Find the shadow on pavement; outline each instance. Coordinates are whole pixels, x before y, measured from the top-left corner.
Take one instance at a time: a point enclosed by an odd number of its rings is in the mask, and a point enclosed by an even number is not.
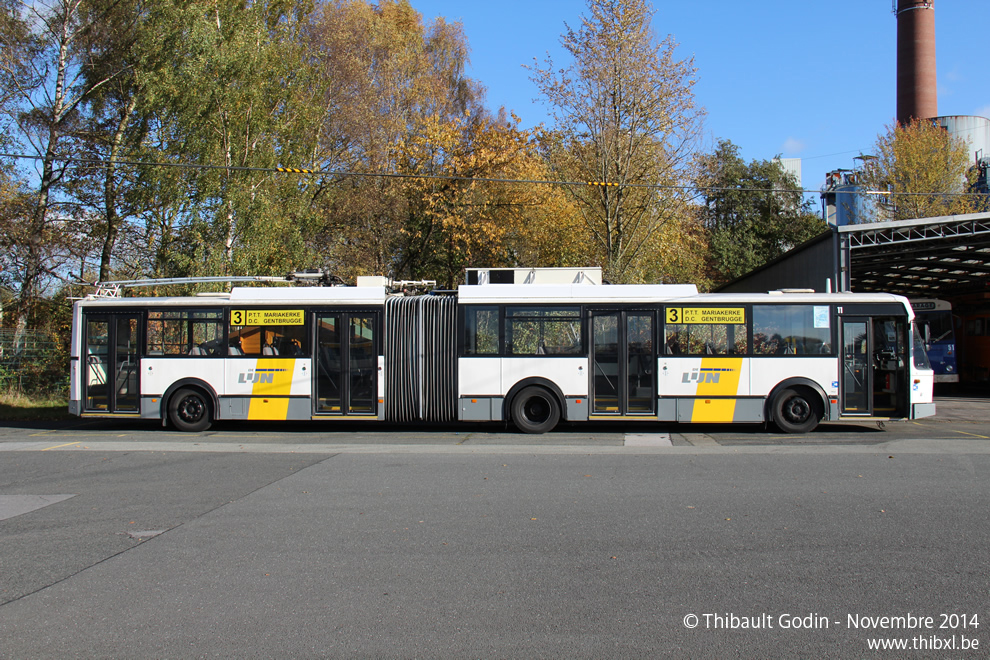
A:
[[[373,432],[378,435],[439,433],[465,435],[492,435],[510,433],[526,436],[510,424],[503,422],[479,423],[450,423],[444,424],[420,422],[405,423],[318,421],[221,421],[214,423],[208,431],[189,435],[203,437],[218,433],[271,433],[286,434],[339,433],[343,434]],[[793,437],[765,424],[681,424],[662,422],[588,422],[562,423],[546,436],[566,434],[649,434],[666,433],[673,434],[754,436],[769,434],[782,440]],[[173,427],[163,427],[160,420],[134,420],[90,418],[67,420],[29,421],[0,421],[0,428],[37,431],[75,430],[121,432],[133,431],[148,432],[159,430],[166,432],[178,433]],[[809,435],[861,434],[884,433],[874,422],[844,423],[824,423]],[[539,435],[533,435],[533,440],[538,443]]]

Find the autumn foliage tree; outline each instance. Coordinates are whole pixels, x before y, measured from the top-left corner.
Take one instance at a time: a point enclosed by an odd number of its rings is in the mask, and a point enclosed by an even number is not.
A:
[[[690,94],[694,67],[674,59],[671,39],[656,44],[648,25],[653,11],[644,1],[593,2],[582,28],[565,36],[582,84],[536,74],[560,118],[551,128],[526,129],[511,112],[486,108],[483,85],[467,76],[469,46],[461,25],[439,18],[426,22],[407,0],[291,0],[150,2],[146,0],[0,0],[5,129],[0,141],[36,156],[38,176],[8,166],[6,190],[5,280],[25,301],[52,287],[51,278],[117,279],[232,274],[275,274],[318,265],[348,280],[361,273],[432,279],[453,286],[466,265],[604,265],[614,281],[691,278],[704,235],[689,228],[684,193],[685,150],[700,118]],[[605,186],[560,186],[559,180],[609,183]],[[314,175],[271,171],[277,167],[313,169]]]
[[[901,220],[978,212],[986,207],[986,196],[969,194],[976,175],[971,162],[966,142],[958,137],[951,135],[936,122],[916,119],[905,125],[899,124],[889,127],[887,132],[878,136],[875,148],[875,158],[867,159],[862,172],[862,185],[872,192],[870,196],[876,206],[876,220]]]
[[[325,111],[318,128],[318,154],[322,168],[352,173],[322,181],[315,196],[322,226],[315,238],[322,247],[323,266],[346,277],[361,274],[380,274],[403,278],[430,278],[452,286],[467,264],[503,265],[514,261],[510,240],[525,214],[532,210],[533,192],[519,185],[480,180],[519,178],[532,172],[539,161],[531,135],[506,113],[493,114],[485,108],[482,85],[466,76],[469,48],[460,24],[438,19],[426,23],[407,1],[385,0],[374,5],[358,0],[335,0],[320,7],[310,29],[312,57],[322,80],[328,81],[322,102]]]
[[[653,247],[665,225],[676,224],[687,216],[684,190],[693,147],[704,112],[695,106],[692,90],[695,71],[692,59],[678,60],[674,53],[676,45],[671,35],[658,42],[651,26],[655,11],[646,0],[589,0],[588,12],[577,29],[567,27],[560,40],[571,61],[563,68],[557,68],[549,55],[542,65],[534,61],[532,78],[553,115],[554,127],[545,134],[544,152],[556,177],[571,182],[587,182],[566,189],[583,219],[588,239],[596,246],[597,259],[610,281],[620,282],[663,277],[643,263],[656,257]]]

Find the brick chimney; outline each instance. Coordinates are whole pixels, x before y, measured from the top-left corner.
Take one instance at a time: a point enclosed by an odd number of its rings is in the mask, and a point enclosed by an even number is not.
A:
[[[937,117],[937,93],[934,0],[896,0],[897,38],[897,121],[904,125],[914,118],[926,119]]]

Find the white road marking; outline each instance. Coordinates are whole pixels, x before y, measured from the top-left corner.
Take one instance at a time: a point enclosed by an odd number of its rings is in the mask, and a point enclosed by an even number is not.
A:
[[[71,498],[77,496],[74,494],[58,494],[54,495],[0,495],[0,521],[27,513]]]

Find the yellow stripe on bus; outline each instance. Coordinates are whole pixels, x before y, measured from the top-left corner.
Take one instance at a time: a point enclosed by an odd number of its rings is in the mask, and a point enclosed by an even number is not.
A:
[[[695,423],[728,423],[733,421],[741,372],[742,358],[713,358],[702,358],[701,367],[691,421]],[[731,398],[706,398],[708,397],[733,397]]]
[[[290,399],[287,397],[271,398],[253,398],[250,402],[248,416],[248,420],[277,420],[282,421],[287,419],[288,409]]]
[[[288,415],[289,397],[291,391],[295,360],[290,360],[275,358],[262,358],[257,360],[252,391],[252,398],[249,403],[248,420],[286,420]]]

